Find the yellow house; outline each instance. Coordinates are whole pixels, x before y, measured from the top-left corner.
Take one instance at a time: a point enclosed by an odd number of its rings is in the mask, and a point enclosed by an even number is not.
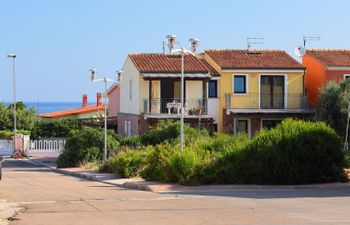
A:
[[[308,108],[307,100],[304,90],[305,67],[285,52],[286,51],[276,50],[209,50],[205,51],[204,58],[220,75],[220,79],[218,80],[220,105],[219,131],[230,133],[245,132],[250,136],[262,128],[269,128],[274,126],[286,117],[292,117],[309,119],[314,115],[314,111]]]

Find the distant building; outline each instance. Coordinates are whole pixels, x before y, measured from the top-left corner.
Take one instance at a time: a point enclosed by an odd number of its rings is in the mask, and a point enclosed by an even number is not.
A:
[[[66,110],[41,114],[39,116],[44,119],[65,119],[70,118],[83,119],[96,118],[100,118],[104,116],[104,113],[105,105],[102,104],[102,95],[101,93],[97,93],[97,100],[95,105],[88,105],[88,102],[87,95],[83,95],[82,107],[78,108],[74,108]]]
[[[345,79],[350,78],[350,50],[328,49],[319,49],[315,50],[311,49],[307,49],[306,54],[302,57],[302,62],[306,68],[306,89],[309,101],[310,106],[314,107],[317,105],[319,93],[319,89],[325,85],[329,81],[333,80],[338,82]]]

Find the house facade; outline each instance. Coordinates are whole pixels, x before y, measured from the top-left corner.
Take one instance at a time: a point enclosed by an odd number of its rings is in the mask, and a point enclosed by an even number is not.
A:
[[[107,90],[108,104],[108,117],[117,117],[119,112],[120,112],[120,88],[118,84],[114,84]]]
[[[303,64],[306,68],[306,90],[308,97],[309,103],[311,107],[315,107],[317,105],[319,93],[319,89],[323,87],[328,82],[332,80],[338,82],[342,80],[346,79],[350,77],[350,50],[326,49],[308,49],[302,59]]]
[[[155,53],[153,54],[129,54],[124,64],[122,78],[120,82],[120,111],[118,114],[118,133],[123,134],[128,136],[143,133],[152,125],[163,119],[179,119],[180,115],[181,103],[180,99],[181,93],[181,55],[161,54]],[[217,97],[218,89],[209,83],[212,79],[217,79],[219,74],[198,56],[189,54],[184,56],[184,71],[185,75],[184,90],[184,100],[185,122],[192,126],[203,127],[216,127],[212,124],[217,124],[218,117],[217,108],[208,106],[215,106],[216,101],[218,105]],[[208,92],[209,84],[211,89],[212,99],[208,100]],[[214,95],[213,91],[217,91],[216,95]]]
[[[290,56],[285,51],[273,50],[256,50],[252,51],[242,50],[206,50],[204,54],[204,59],[220,74],[219,87],[220,110],[219,123],[219,131],[233,134],[239,132],[246,132],[250,137],[262,128],[269,128],[274,126],[286,117],[291,117],[309,119],[313,117],[314,112],[308,108],[308,105],[304,90],[304,85],[305,67]]]

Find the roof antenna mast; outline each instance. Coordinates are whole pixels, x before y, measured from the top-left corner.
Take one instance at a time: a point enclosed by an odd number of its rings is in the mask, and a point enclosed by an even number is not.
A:
[[[252,37],[247,37],[247,53],[253,45],[260,45],[264,44],[264,38]]]
[[[321,40],[320,37],[305,36],[303,36],[303,45],[305,50],[306,48],[306,43],[309,41],[320,41]]]

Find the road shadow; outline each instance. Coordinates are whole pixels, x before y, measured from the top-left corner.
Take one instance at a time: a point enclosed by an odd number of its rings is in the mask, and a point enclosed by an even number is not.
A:
[[[202,189],[198,187],[191,188],[187,187],[183,188],[186,190],[180,190],[169,192],[162,192],[162,194],[179,195],[192,195],[205,196],[228,197],[242,198],[261,199],[267,199],[290,198],[318,198],[341,197],[350,197],[350,184],[346,183],[334,183],[336,184],[317,185],[297,186],[289,187],[285,186],[277,187],[265,186],[267,187],[260,186],[257,188],[247,186],[242,188],[236,187],[221,187],[217,186],[209,188]]]

